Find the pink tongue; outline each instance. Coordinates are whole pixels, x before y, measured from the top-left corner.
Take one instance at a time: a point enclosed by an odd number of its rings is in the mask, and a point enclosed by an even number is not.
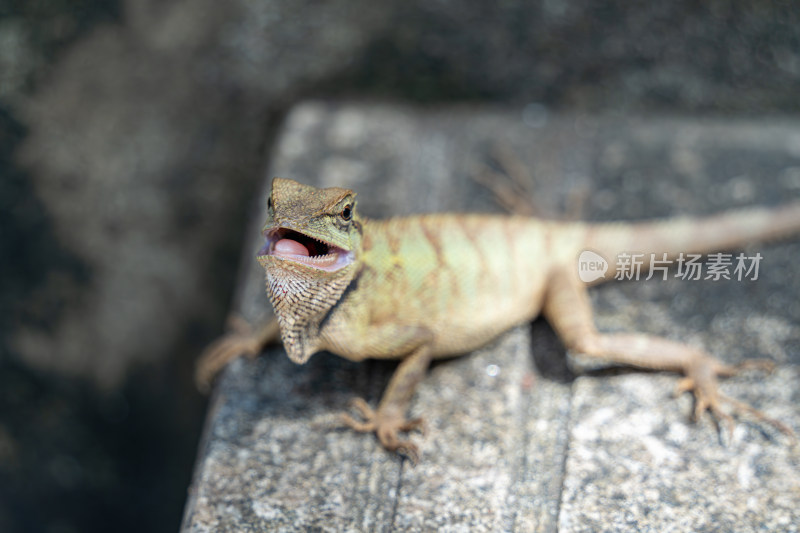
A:
[[[299,242],[289,239],[281,239],[274,244],[274,252],[279,255],[299,255],[308,257],[309,253],[307,248]]]

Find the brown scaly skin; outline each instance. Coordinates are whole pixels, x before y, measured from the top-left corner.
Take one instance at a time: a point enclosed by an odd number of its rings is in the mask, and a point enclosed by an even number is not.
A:
[[[432,359],[464,353],[480,347],[505,330],[544,314],[568,349],[610,362],[683,373],[679,391],[692,391],[696,398],[695,417],[707,409],[730,425],[732,418],[719,407],[723,401],[790,434],[791,429],[742,403],[720,394],[716,376],[728,376],[738,371],[701,350],[679,342],[644,334],[602,334],[595,329],[586,286],[577,276],[577,256],[588,248],[609,259],[609,272],[614,273],[617,252],[667,253],[670,259],[684,253],[705,253],[756,240],[776,238],[800,231],[800,201],[772,211],[761,209],[743,210],[703,219],[681,218],[643,224],[595,224],[554,222],[516,216],[464,215],[430,215],[375,221],[358,216],[354,191],[338,188],[320,189],[277,177],[273,182],[264,234],[267,240],[257,259],[266,270],[267,290],[276,313],[283,343],[292,362],[303,363],[316,351],[327,350],[357,362],[366,358],[403,359],[376,410],[360,399],[353,402],[363,422],[343,414],[342,420],[357,431],[375,432],[384,447],[418,460],[418,447],[397,434],[421,427],[422,420],[406,420],[407,406]],[[210,348],[201,362],[198,377],[207,381],[226,361],[244,352],[253,354],[276,335],[274,323],[253,334],[229,336]]]

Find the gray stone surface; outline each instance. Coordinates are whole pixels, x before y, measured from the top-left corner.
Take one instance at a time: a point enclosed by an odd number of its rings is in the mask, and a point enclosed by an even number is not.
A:
[[[376,403],[394,367],[390,362],[354,364],[328,354],[318,354],[304,367],[293,366],[277,347],[258,359],[232,363],[216,387],[184,519],[184,532],[318,529],[324,531],[748,531],[797,530],[800,465],[799,447],[770,427],[742,418],[730,441],[707,416],[690,424],[691,398],[670,396],[677,380],[670,375],[602,370],[572,380],[563,365],[564,351],[544,322],[532,326],[517,328],[478,352],[435,365],[420,387],[410,411],[428,418],[428,435],[419,437],[423,460],[415,467],[381,449],[374,437],[335,428],[335,414],[355,395]],[[590,219],[643,218],[670,213],[704,213],[739,204],[769,204],[800,197],[800,123],[720,120],[551,116],[532,128],[521,109],[501,111],[470,109],[419,111],[390,107],[309,102],[294,109],[288,117],[265,181],[276,174],[320,185],[341,185],[358,190],[361,211],[374,216],[441,210],[498,210],[491,196],[469,176],[495,163],[491,155],[495,142],[509,146],[529,169],[536,201],[545,212],[558,213],[569,203],[570,189],[587,189],[583,216]],[[765,256],[758,282],[643,281],[604,285],[591,291],[602,330],[641,330],[703,345],[729,362],[749,357],[770,357],[781,365],[773,375],[747,374],[724,382],[723,392],[749,402],[800,431],[798,372],[800,361],[800,284],[796,264],[800,242],[753,246]],[[269,313],[260,268],[251,257],[258,246],[259,213],[253,221],[236,306],[249,320]]]

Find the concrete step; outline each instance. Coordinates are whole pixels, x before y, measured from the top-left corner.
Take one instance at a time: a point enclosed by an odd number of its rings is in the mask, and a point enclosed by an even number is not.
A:
[[[413,398],[411,416],[425,416],[429,433],[415,436],[423,456],[418,466],[382,449],[374,436],[337,428],[336,416],[355,395],[376,404],[396,364],[389,362],[352,363],[330,354],[317,354],[304,366],[293,365],[278,346],[255,360],[238,360],[228,367],[216,384],[184,519],[184,532],[302,530],[337,531],[797,531],[800,516],[800,447],[774,429],[746,418],[739,419],[731,439],[708,415],[691,424],[691,397],[673,398],[675,375],[607,370],[574,377],[565,365],[565,351],[543,320],[513,329],[476,353],[435,364]],[[553,114],[538,106],[501,110],[465,108],[417,109],[388,105],[308,102],[290,112],[265,178],[265,190],[274,175],[320,186],[344,186],[358,191],[360,212],[373,217],[436,211],[501,211],[491,192],[471,178],[479,174],[494,180],[517,161],[542,216],[578,216],[590,220],[640,219],[673,214],[704,214],[747,204],[775,204],[800,197],[800,121],[682,117],[632,117]],[[800,432],[798,393],[800,361],[800,240],[748,247],[745,252],[763,254],[758,281],[654,279],[607,284],[591,290],[599,329],[609,331],[642,331],[698,344],[731,364],[749,357],[772,358],[780,367],[772,374],[747,373],[723,382],[722,391],[760,409]],[[235,310],[252,322],[271,314],[263,283],[263,271],[255,261],[264,206],[254,215]]]

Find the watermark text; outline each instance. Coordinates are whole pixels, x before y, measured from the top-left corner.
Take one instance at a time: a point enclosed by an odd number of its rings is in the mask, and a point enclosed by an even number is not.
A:
[[[616,256],[613,280],[649,280],[655,278],[667,280],[670,276],[684,280],[719,280],[756,281],[759,276],[759,267],[763,257],[759,252],[753,255],[724,253],[711,253],[704,258],[703,254],[681,253],[671,259],[667,253],[651,253],[621,252]],[[598,253],[585,249],[578,257],[578,274],[581,281],[588,283],[601,279],[606,279],[610,266],[608,261]]]

